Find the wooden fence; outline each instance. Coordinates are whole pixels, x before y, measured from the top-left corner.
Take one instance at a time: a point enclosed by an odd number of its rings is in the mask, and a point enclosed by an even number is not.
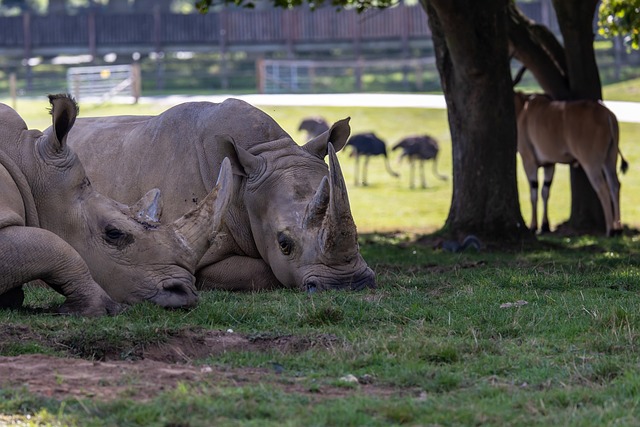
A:
[[[111,14],[90,12],[73,16],[61,15],[40,16],[27,13],[22,16],[0,18],[0,53],[29,57],[39,55],[78,54],[85,53],[96,55],[110,52],[137,51],[141,53],[184,50],[246,50],[263,51],[284,50],[295,51],[297,46],[304,45],[306,50],[328,46],[352,45],[357,50],[370,43],[395,42],[402,49],[409,49],[411,44],[429,41],[430,35],[425,13],[420,6],[399,6],[387,9],[369,11],[359,14],[352,10],[336,11],[333,7],[328,7],[314,11],[305,8],[257,10],[236,9],[206,14],[164,14],[156,11],[145,14]]]

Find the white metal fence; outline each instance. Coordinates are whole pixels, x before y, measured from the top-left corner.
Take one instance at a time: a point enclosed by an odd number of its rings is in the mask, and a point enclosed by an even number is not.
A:
[[[257,62],[258,75],[258,88],[260,93],[319,93],[328,91],[349,92],[384,90],[393,90],[390,86],[396,85],[398,89],[418,91],[426,90],[425,86],[432,86],[439,87],[439,80],[435,64],[435,58],[414,58],[395,60],[367,60],[363,59],[343,61],[329,60],[278,60],[264,59]]]
[[[100,102],[104,102],[117,95],[130,95],[136,103],[140,95],[140,73],[139,66],[133,65],[94,66],[84,67],[72,67],[67,70],[67,84],[68,92],[74,96],[77,101],[89,99]]]

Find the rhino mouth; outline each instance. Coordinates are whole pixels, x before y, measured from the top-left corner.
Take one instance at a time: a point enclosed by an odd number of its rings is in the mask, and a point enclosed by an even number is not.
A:
[[[199,297],[192,283],[187,283],[179,281],[168,281],[160,284],[154,295],[147,299],[150,301],[165,308],[189,308],[194,307],[197,305]]]
[[[303,282],[303,290],[309,293],[314,293],[319,291],[334,290],[342,290],[361,291],[370,288],[375,288],[376,286],[375,273],[368,267],[360,273],[349,276],[334,277],[311,275],[305,278]]]

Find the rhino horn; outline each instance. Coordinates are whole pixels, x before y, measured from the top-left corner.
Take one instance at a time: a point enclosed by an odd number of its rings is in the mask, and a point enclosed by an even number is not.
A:
[[[312,199],[307,206],[306,212],[304,217],[303,226],[305,228],[311,228],[321,226],[324,219],[329,205],[330,197],[329,179],[326,175],[322,180]]]
[[[213,239],[222,226],[223,218],[227,211],[233,195],[233,181],[231,164],[229,159],[225,158],[222,163],[217,182],[212,191],[192,210],[173,222],[173,226],[176,233],[188,249],[189,255],[187,259],[189,266],[194,268],[208,249]]]
[[[138,222],[145,223],[159,223],[162,210],[162,202],[161,191],[158,189],[152,189],[145,194],[142,198],[131,207],[131,213]]]
[[[338,160],[333,144],[329,143],[327,148],[329,159],[329,187],[330,193],[328,207],[323,222],[321,242],[322,251],[334,255],[342,255],[349,256],[357,246],[357,236],[355,223],[351,213],[346,184]]]
[[[322,159],[327,155],[327,145],[330,141],[333,145],[335,150],[340,151],[346,144],[350,133],[349,116],[347,118],[340,120],[332,125],[331,128],[323,133],[307,142],[302,148],[308,152]]]

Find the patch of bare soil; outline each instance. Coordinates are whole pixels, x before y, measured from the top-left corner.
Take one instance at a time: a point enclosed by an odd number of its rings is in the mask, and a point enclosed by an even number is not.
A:
[[[30,392],[59,400],[69,398],[87,398],[103,401],[124,397],[143,402],[174,388],[180,383],[206,383],[217,386],[241,386],[265,384],[285,392],[309,395],[315,400],[335,398],[360,393],[381,396],[397,395],[401,390],[376,384],[375,378],[368,376],[357,379],[354,387],[340,387],[327,384],[310,386],[307,380],[287,371],[285,367],[274,363],[273,368],[232,368],[215,365],[194,365],[193,360],[221,354],[228,351],[269,351],[274,350],[284,353],[296,353],[312,348],[331,349],[345,344],[332,335],[321,335],[310,337],[288,336],[249,336],[221,331],[186,330],[169,338],[167,342],[146,347],[135,360],[106,359],[101,361],[36,354],[5,357],[0,357],[0,388],[24,388]],[[9,340],[21,340],[26,338],[32,342],[40,338],[27,327],[12,326],[0,332],[0,347]]]
[[[281,353],[299,353],[314,348],[329,350],[345,344],[335,336],[327,334],[322,334],[314,336],[275,335],[266,334],[246,336],[239,334],[222,331],[208,330],[183,330],[169,338],[167,342],[149,346],[142,351],[143,358],[173,363],[188,363],[195,359],[201,359],[231,351],[269,351],[274,350]]]

